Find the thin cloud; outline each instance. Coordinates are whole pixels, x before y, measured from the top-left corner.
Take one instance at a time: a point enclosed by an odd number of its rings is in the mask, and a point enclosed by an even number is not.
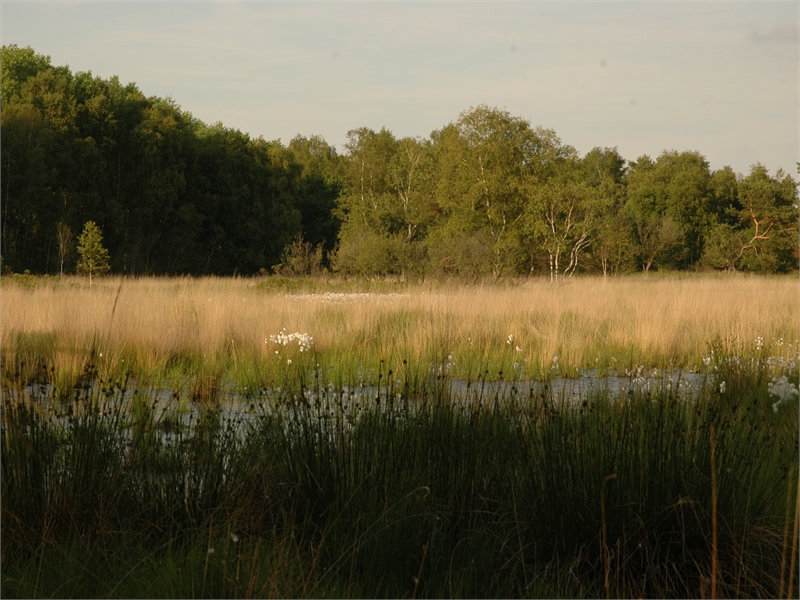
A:
[[[15,43],[52,56],[53,63],[137,83],[146,95],[172,96],[181,106],[206,122],[220,121],[257,137],[290,139],[299,134],[322,133],[328,142],[341,147],[349,128],[386,126],[397,135],[424,136],[458,118],[460,111],[479,104],[505,107],[513,114],[557,131],[562,140],[584,152],[595,146],[617,146],[629,159],[645,152],[655,156],[665,148],[695,148],[704,153],[715,168],[728,163],[743,172],[755,159],[771,166],[794,167],[797,143],[797,56],[784,45],[797,42],[797,26],[797,9],[795,4],[630,3],[384,4],[213,3],[184,4],[170,3],[2,4],[3,44]]]
[[[760,33],[754,30],[750,35],[750,39],[755,42],[760,44],[767,43],[786,43],[797,44],[798,40],[798,25],[786,25],[776,26],[766,33]]]

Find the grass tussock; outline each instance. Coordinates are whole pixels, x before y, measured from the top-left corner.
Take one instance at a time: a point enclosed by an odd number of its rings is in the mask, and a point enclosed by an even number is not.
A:
[[[315,363],[333,365],[350,372],[374,363],[373,357],[424,360],[433,364],[450,363],[450,375],[468,377],[487,364],[494,373],[517,362],[533,377],[549,374],[554,355],[560,357],[561,375],[577,368],[632,369],[639,365],[669,369],[698,369],[709,349],[709,340],[722,340],[731,352],[746,355],[758,350],[778,356],[795,356],[798,350],[797,332],[800,328],[800,291],[796,277],[711,276],[639,277],[573,279],[557,285],[538,280],[501,284],[404,284],[397,282],[356,283],[336,280],[246,279],[104,279],[89,287],[83,280],[70,278],[23,286],[5,278],[2,287],[2,330],[0,342],[5,360],[16,361],[15,356],[41,357],[66,377],[77,378],[88,347],[95,353],[93,363],[111,378],[131,370],[137,378],[146,374],[181,386],[188,377],[221,377],[244,386],[277,382],[288,363],[297,359],[296,348],[281,348],[264,341],[281,331],[306,333],[313,337]]]
[[[331,388],[316,380],[287,382],[279,397],[228,402],[224,392],[186,406],[103,379],[89,363],[70,398],[58,398],[48,386],[28,388],[14,378],[4,380],[2,403],[2,581],[4,596],[299,597],[705,597],[771,597],[798,586],[791,578],[789,543],[795,532],[798,465],[798,414],[795,394],[776,404],[768,361],[724,356],[718,349],[710,366],[714,375],[697,395],[687,399],[667,384],[616,398],[601,390],[574,404],[548,390],[522,395],[510,388],[499,398],[477,383],[465,397],[454,397],[444,377],[407,365],[403,386],[354,395],[358,377]],[[796,365],[782,389],[797,387]]]

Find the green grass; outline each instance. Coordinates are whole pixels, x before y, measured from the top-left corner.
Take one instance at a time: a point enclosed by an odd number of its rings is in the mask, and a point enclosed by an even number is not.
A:
[[[82,377],[87,354],[101,379],[118,381],[128,377],[141,386],[175,389],[185,396],[214,379],[241,389],[279,385],[287,376],[294,382],[298,367],[319,367],[331,381],[338,372],[375,377],[380,359],[397,367],[404,359],[434,370],[446,364],[448,376],[466,379],[489,370],[492,378],[515,371],[517,377],[544,378],[554,374],[552,356],[559,356],[558,375],[575,376],[575,368],[625,372],[643,365],[647,368],[702,370],[710,339],[724,338],[729,351],[748,356],[757,349],[788,359],[797,356],[798,307],[796,278],[697,275],[668,277],[575,278],[557,285],[534,279],[471,284],[456,280],[413,283],[388,280],[365,281],[336,278],[102,278],[89,287],[83,278],[32,278],[33,286],[23,285],[14,277],[2,279],[3,317],[0,340],[4,368],[24,380],[42,379],[40,364],[48,365],[62,397],[69,397]],[[284,329],[314,336],[313,357],[265,340]]]
[[[718,351],[710,369],[715,377],[694,397],[685,399],[668,386],[615,398],[599,391],[575,406],[549,392],[495,397],[476,379],[469,399],[451,397],[446,378],[424,360],[412,364],[390,354],[361,377],[374,383],[392,382],[384,394],[356,400],[341,393],[343,385],[358,386],[360,373],[317,368],[312,355],[284,370],[280,397],[268,400],[256,394],[231,406],[214,370],[166,408],[144,389],[123,393],[127,383],[101,378],[87,351],[87,362],[70,394],[26,393],[23,388],[37,378],[18,369],[4,372],[2,407],[2,583],[4,596],[123,597],[412,597],[597,597],[601,596],[696,597],[711,594],[713,503],[717,511],[717,596],[774,597],[787,586],[785,524],[793,518],[798,467],[798,414],[796,397],[777,406],[766,388],[776,368],[765,359],[729,360]],[[47,367],[46,341],[38,340],[38,370],[57,380]],[[712,483],[711,430],[715,432],[715,492]],[[797,367],[786,374],[797,384]]]

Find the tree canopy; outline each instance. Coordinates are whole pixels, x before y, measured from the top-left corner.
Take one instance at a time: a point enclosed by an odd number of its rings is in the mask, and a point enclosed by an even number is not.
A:
[[[627,162],[615,148],[594,148],[582,157],[552,131],[503,110],[482,105],[468,109],[426,138],[398,138],[386,129],[351,129],[341,153],[319,136],[297,136],[286,145],[197,120],[170,98],[148,97],[135,86],[52,65],[50,58],[11,44],[0,51],[2,112],[2,262],[5,270],[56,273],[76,267],[71,238],[90,220],[103,230],[112,272],[131,274],[253,274],[277,268],[284,273],[303,271],[308,263],[344,274],[421,277],[439,272],[470,277],[538,274],[559,278],[582,272],[617,273],[628,271],[707,269],[787,272],[798,268],[798,195],[796,182],[789,174],[757,164],[744,176],[727,167],[713,172],[701,152],[668,150],[653,159],[645,155]]]

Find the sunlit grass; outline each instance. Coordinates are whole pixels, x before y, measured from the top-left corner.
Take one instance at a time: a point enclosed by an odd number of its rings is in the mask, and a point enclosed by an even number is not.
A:
[[[796,277],[680,276],[574,279],[554,285],[544,279],[490,284],[363,282],[332,280],[232,279],[132,279],[106,278],[92,284],[77,278],[39,280],[36,285],[22,286],[3,278],[0,294],[2,317],[2,351],[6,360],[31,347],[51,358],[60,373],[77,373],[87,358],[80,353],[92,347],[98,369],[114,378],[131,369],[136,377],[149,377],[175,385],[194,376],[213,376],[238,383],[273,382],[283,377],[289,360],[297,362],[296,348],[278,346],[266,340],[284,330],[313,336],[313,363],[351,372],[374,364],[375,357],[396,362],[408,360],[435,368],[447,361],[452,376],[468,377],[487,367],[494,374],[517,363],[529,377],[548,375],[556,355],[562,374],[574,374],[574,368],[631,369],[639,365],[669,369],[699,369],[712,341],[720,340],[731,353],[747,354],[756,350],[756,340],[762,339],[763,352],[786,357],[797,355],[800,324],[800,284]]]
[[[539,280],[490,284],[352,282],[338,280],[162,279],[38,280],[25,286],[2,280],[2,581],[5,594],[31,596],[139,596],[452,597],[709,596],[713,565],[717,595],[770,597],[787,588],[797,472],[798,283],[797,278],[678,276],[574,279],[558,286]],[[574,402],[541,385],[534,394],[488,382],[577,375],[577,367],[624,374],[644,368],[700,370],[706,385],[689,397],[662,379],[617,398],[601,388]],[[455,377],[469,380],[468,398],[454,396],[450,383]],[[711,540],[720,542],[712,562]]]

